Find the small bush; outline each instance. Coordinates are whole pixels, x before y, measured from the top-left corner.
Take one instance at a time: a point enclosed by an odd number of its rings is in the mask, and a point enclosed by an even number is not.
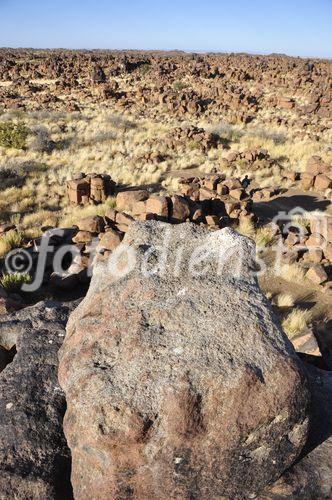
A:
[[[48,153],[52,152],[55,147],[55,143],[50,137],[49,131],[45,127],[41,126],[37,127],[33,130],[33,134],[29,141],[28,145],[30,150],[37,152],[44,152]]]
[[[19,122],[18,123],[14,122],[2,122],[0,125],[0,146],[8,147],[9,148],[24,149],[26,144],[26,140],[29,132],[27,128],[23,123]]]
[[[146,63],[142,65],[139,68],[139,70],[142,76],[146,75],[151,69],[151,65],[148,63]]]
[[[189,86],[185,83],[180,81],[177,81],[173,83],[173,89],[177,91],[181,91],[188,87]]]
[[[8,292],[14,292],[20,290],[23,284],[27,284],[30,283],[31,279],[30,275],[27,273],[5,273],[0,280],[0,285]]]

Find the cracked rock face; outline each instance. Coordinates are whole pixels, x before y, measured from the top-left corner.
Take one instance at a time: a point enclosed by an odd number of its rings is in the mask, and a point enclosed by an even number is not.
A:
[[[0,498],[27,499],[72,499],[72,491],[70,480],[70,453],[63,434],[62,423],[65,406],[65,398],[57,380],[58,350],[63,340],[69,311],[72,306],[53,302],[42,302],[34,306],[26,308],[16,313],[0,317],[0,344],[2,353],[8,353],[1,367],[0,380]],[[18,353],[10,356],[13,351]]]
[[[67,399],[67,410],[64,423],[66,436],[72,453],[72,482],[76,499],[91,498],[105,499],[114,498],[235,498],[258,491],[279,476],[298,456],[306,439],[308,423],[307,410],[309,400],[307,382],[291,345],[283,333],[253,275],[254,248],[252,242],[228,228],[214,232],[189,224],[171,225],[150,221],[134,223],[108,262],[101,262],[96,266],[88,295],[70,317],[64,344],[60,352],[59,378]]]

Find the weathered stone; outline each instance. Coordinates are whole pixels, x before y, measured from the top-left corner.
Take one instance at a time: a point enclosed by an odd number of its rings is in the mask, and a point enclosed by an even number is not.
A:
[[[217,186],[217,193],[220,195],[225,195],[229,193],[229,189],[226,185],[219,183]]]
[[[135,216],[146,214],[146,202],[144,201],[139,201],[134,204],[132,208],[132,214]]]
[[[122,212],[117,212],[115,220],[117,225],[127,225],[127,226],[134,222],[134,218],[130,215],[126,213]]]
[[[320,174],[316,176],[314,184],[315,189],[319,190],[323,190],[328,189],[332,187],[332,179],[326,175],[322,174]]]
[[[107,188],[106,183],[104,179],[100,177],[95,177],[97,178],[91,178],[90,183],[90,196],[91,200],[96,201],[94,202],[100,203],[105,201],[107,197]]]
[[[108,208],[105,214],[105,217],[110,220],[110,221],[115,222],[116,218],[117,212],[116,210],[112,208]]]
[[[83,231],[92,233],[97,234],[103,231],[104,227],[105,227],[105,223],[102,217],[98,216],[91,216],[93,217],[88,217],[81,219],[77,222],[77,225],[80,231]]]
[[[124,234],[114,229],[109,229],[107,232],[101,235],[100,241],[97,247],[98,250],[103,249],[108,250],[110,251],[115,249],[121,242],[123,238]]]
[[[144,190],[131,190],[127,191],[123,191],[118,193],[116,197],[116,204],[117,210],[122,211],[127,211],[131,212],[134,204],[140,201],[144,201],[148,199],[149,195],[148,191]]]
[[[193,212],[191,216],[191,218],[192,222],[199,223],[204,222],[205,220],[205,216],[204,211],[200,208],[196,208]]]
[[[329,243],[324,247],[323,251],[324,253],[324,257],[330,261],[331,263],[332,261],[332,244],[330,243]]]
[[[315,179],[315,175],[314,175],[310,173],[302,173],[301,176],[301,185],[303,189],[307,190],[312,187],[313,187]]]
[[[98,492],[98,499],[131,496],[135,498],[184,498],[190,494],[203,498],[240,498],[254,493],[278,477],[298,456],[306,439],[308,394],[304,375],[293,349],[276,320],[251,271],[255,253],[253,242],[228,229],[212,232],[192,224],[171,225],[151,222],[132,224],[112,261],[96,264],[90,290],[68,323],[66,341],[61,351],[60,381],[66,392],[68,408],[65,419],[65,431],[72,454],[72,481],[76,499],[91,498]],[[123,274],[127,244],[136,258],[127,275]],[[217,274],[221,248],[227,257],[224,265]],[[163,241],[167,236],[167,258],[163,258]],[[199,257],[198,248],[206,257]]]
[[[92,233],[91,233],[88,231],[80,231],[74,236],[73,241],[73,242],[78,244],[81,243],[89,243],[92,241],[93,237]]]
[[[261,494],[257,498],[257,500],[326,500],[331,498],[332,486],[332,464],[331,460],[332,448],[332,397],[332,373],[306,364],[306,370],[309,376],[310,388],[312,396],[311,415],[311,430],[308,441],[304,450],[302,459],[296,462],[290,469],[285,472],[277,482],[270,486]]]
[[[169,207],[168,198],[164,196],[151,196],[146,202],[146,212],[157,216],[164,219],[168,219],[169,215]]]
[[[189,203],[188,202],[184,197],[176,195],[171,196],[171,220],[174,222],[182,222],[186,221],[189,217],[190,213]]]
[[[296,262],[298,260],[299,256],[298,252],[294,250],[290,250],[282,254],[281,259],[282,263],[287,264],[292,264]]]
[[[293,171],[283,171],[282,176],[283,174],[283,177],[288,179],[294,182],[298,179],[298,173]]]
[[[313,156],[308,159],[307,164],[306,171],[310,174],[314,175],[315,176],[321,174],[325,171],[326,167],[325,163],[323,162],[321,157],[317,156]]]
[[[83,204],[83,197],[86,197],[88,201],[90,194],[90,181],[84,178],[79,180],[72,180],[67,182],[67,193],[68,199],[71,204]]]
[[[244,198],[246,194],[244,190],[245,189],[233,189],[229,191],[230,196],[235,199],[240,200]]]
[[[240,180],[236,178],[229,178],[229,179],[224,180],[222,184],[228,188],[229,190],[230,191],[238,189],[242,189],[242,185]]]
[[[321,234],[317,233],[312,233],[308,239],[306,241],[306,246],[313,249],[316,248],[321,248],[325,246],[325,239]]]
[[[209,200],[215,197],[216,195],[217,194],[213,191],[207,188],[200,188],[199,191],[199,199],[200,201]]]
[[[72,498],[70,479],[70,455],[62,430],[62,421],[65,408],[65,399],[57,380],[57,353],[64,337],[64,330],[70,307],[52,302],[45,302],[2,318],[0,322],[0,345],[5,345],[8,350],[16,348],[17,352],[12,362],[0,373],[0,484],[1,498],[33,499],[52,498]]]
[[[206,215],[205,217],[205,221],[208,226],[212,226],[219,227],[219,217],[216,215]]]
[[[314,249],[310,249],[307,253],[309,261],[313,262],[314,263],[320,263],[323,257],[323,253],[322,249],[318,248]]]
[[[321,356],[320,350],[316,339],[314,334],[312,330],[307,329],[299,335],[291,339],[292,344],[297,352],[308,354],[314,356]]]
[[[328,280],[328,277],[325,270],[324,271],[324,267],[318,264],[313,266],[308,270],[306,274],[306,278],[318,285],[323,283]]]

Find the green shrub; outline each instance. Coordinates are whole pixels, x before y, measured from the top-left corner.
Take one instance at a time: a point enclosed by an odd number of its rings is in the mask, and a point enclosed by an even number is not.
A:
[[[139,70],[142,76],[146,75],[150,70],[151,69],[151,65],[148,63],[146,63],[142,65],[139,68]]]
[[[0,146],[8,147],[13,148],[20,149],[24,149],[26,144],[26,140],[29,132],[27,128],[23,123],[19,122],[2,122],[0,125]]]
[[[181,91],[185,89],[185,88],[189,86],[185,83],[180,81],[177,81],[173,83],[173,89],[177,91]]]
[[[0,280],[0,284],[6,291],[10,292],[14,292],[20,290],[23,284],[26,284],[31,282],[31,278],[29,274],[27,273],[21,273],[15,272],[17,273],[7,273],[3,274],[1,279]]]

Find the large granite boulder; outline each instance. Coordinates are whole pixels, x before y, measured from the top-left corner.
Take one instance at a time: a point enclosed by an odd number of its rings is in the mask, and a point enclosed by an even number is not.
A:
[[[254,273],[254,244],[228,228],[213,233],[189,223],[175,226],[154,221],[132,223],[123,241],[107,261],[97,263],[88,295],[70,317],[64,344],[60,351],[59,380],[66,393],[67,405],[64,428],[72,456],[72,481],[75,499],[144,498],[154,499],[183,498],[239,498],[256,492],[277,478],[299,455],[306,439],[308,424],[308,386],[300,362],[259,288]]]
[[[0,317],[0,344],[3,352],[8,352],[7,363],[2,363],[0,377],[0,499],[69,499],[73,497],[70,481],[70,452],[66,443],[62,428],[62,422],[65,409],[65,400],[64,395],[57,381],[58,350],[64,338],[66,321],[71,307],[53,302],[43,302],[11,315]]]

